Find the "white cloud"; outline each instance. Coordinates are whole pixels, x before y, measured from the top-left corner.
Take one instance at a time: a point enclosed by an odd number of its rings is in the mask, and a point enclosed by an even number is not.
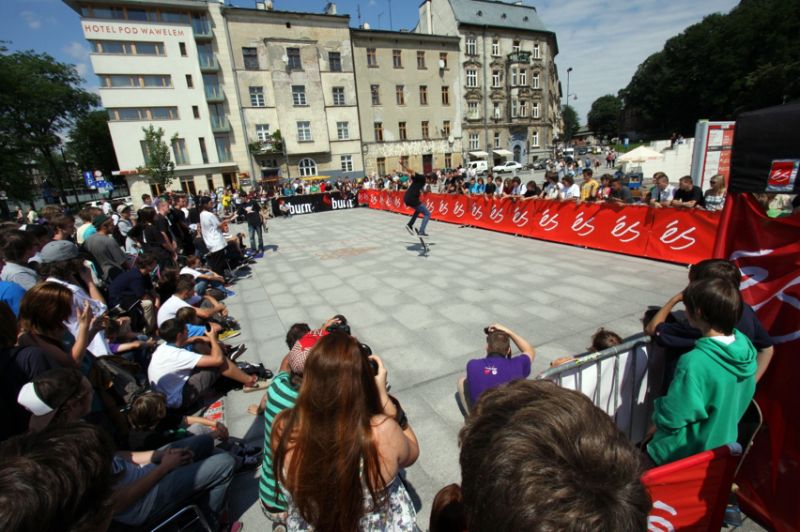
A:
[[[26,10],[19,13],[23,19],[29,28],[35,30],[41,28],[42,24],[41,18],[35,12]]]
[[[63,47],[63,50],[68,56],[77,61],[84,61],[88,59],[90,54],[90,50],[84,43],[73,41]]]
[[[623,2],[608,0],[576,0],[566,3],[555,0],[539,0],[536,4],[539,15],[548,29],[555,32],[558,38],[559,54],[556,59],[563,91],[567,91],[567,68],[571,67],[569,92],[577,95],[579,99],[569,102],[575,107],[583,124],[594,99],[607,94],[615,94],[627,85],[640,63],[652,54],[661,50],[667,39],[680,33],[687,27],[702,20],[708,13],[727,12],[737,4],[739,0],[707,0],[701,3],[694,0],[676,0],[666,3],[655,0],[627,0]]]
[[[76,70],[79,75],[79,76],[85,80],[90,71],[89,66],[85,63],[77,63],[75,66]]]

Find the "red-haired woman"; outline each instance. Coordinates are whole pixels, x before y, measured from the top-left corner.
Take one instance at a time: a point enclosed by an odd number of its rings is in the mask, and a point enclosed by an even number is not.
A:
[[[356,339],[342,332],[334,332],[321,339],[312,350],[306,363],[300,392],[295,408],[280,413],[274,423],[272,443],[275,458],[274,469],[288,504],[287,528],[291,530],[341,531],[370,530],[414,530],[416,517],[412,502],[398,474],[400,470],[414,463],[419,455],[418,441],[404,416],[386,392],[386,370],[378,356],[368,356]]]

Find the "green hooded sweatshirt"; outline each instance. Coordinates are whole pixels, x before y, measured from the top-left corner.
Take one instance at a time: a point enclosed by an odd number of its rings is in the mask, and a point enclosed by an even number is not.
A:
[[[659,465],[671,462],[736,441],[738,434],[738,423],[752,400],[755,390],[756,350],[748,338],[738,331],[734,330],[735,341],[729,345],[710,337],[703,337],[697,341],[693,350],[685,354],[679,359],[674,378],[665,396],[655,400],[653,421],[657,429],[653,438],[647,447],[647,452],[654,462]]]

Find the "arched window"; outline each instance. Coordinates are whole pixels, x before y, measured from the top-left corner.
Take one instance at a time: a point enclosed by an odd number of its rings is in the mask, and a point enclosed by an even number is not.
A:
[[[309,158],[305,158],[300,161],[298,166],[300,171],[300,175],[304,177],[317,175],[317,166],[314,160]]]

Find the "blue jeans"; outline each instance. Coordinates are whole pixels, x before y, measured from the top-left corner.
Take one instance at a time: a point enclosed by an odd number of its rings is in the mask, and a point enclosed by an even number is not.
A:
[[[415,209],[414,213],[412,215],[411,220],[408,225],[412,228],[416,221],[416,220],[421,213],[423,216],[423,220],[421,224],[419,232],[424,234],[426,227],[431,215],[424,203],[420,203]]]
[[[218,281],[210,281],[203,279],[197,279],[195,286],[195,293],[200,296],[204,296],[208,288],[214,288],[219,290],[225,292],[225,287],[223,283]]]
[[[263,242],[263,233],[261,225],[255,226],[248,224],[249,235],[250,243],[250,248],[253,250],[263,251],[264,247]],[[256,233],[258,236],[258,247],[256,247]]]

